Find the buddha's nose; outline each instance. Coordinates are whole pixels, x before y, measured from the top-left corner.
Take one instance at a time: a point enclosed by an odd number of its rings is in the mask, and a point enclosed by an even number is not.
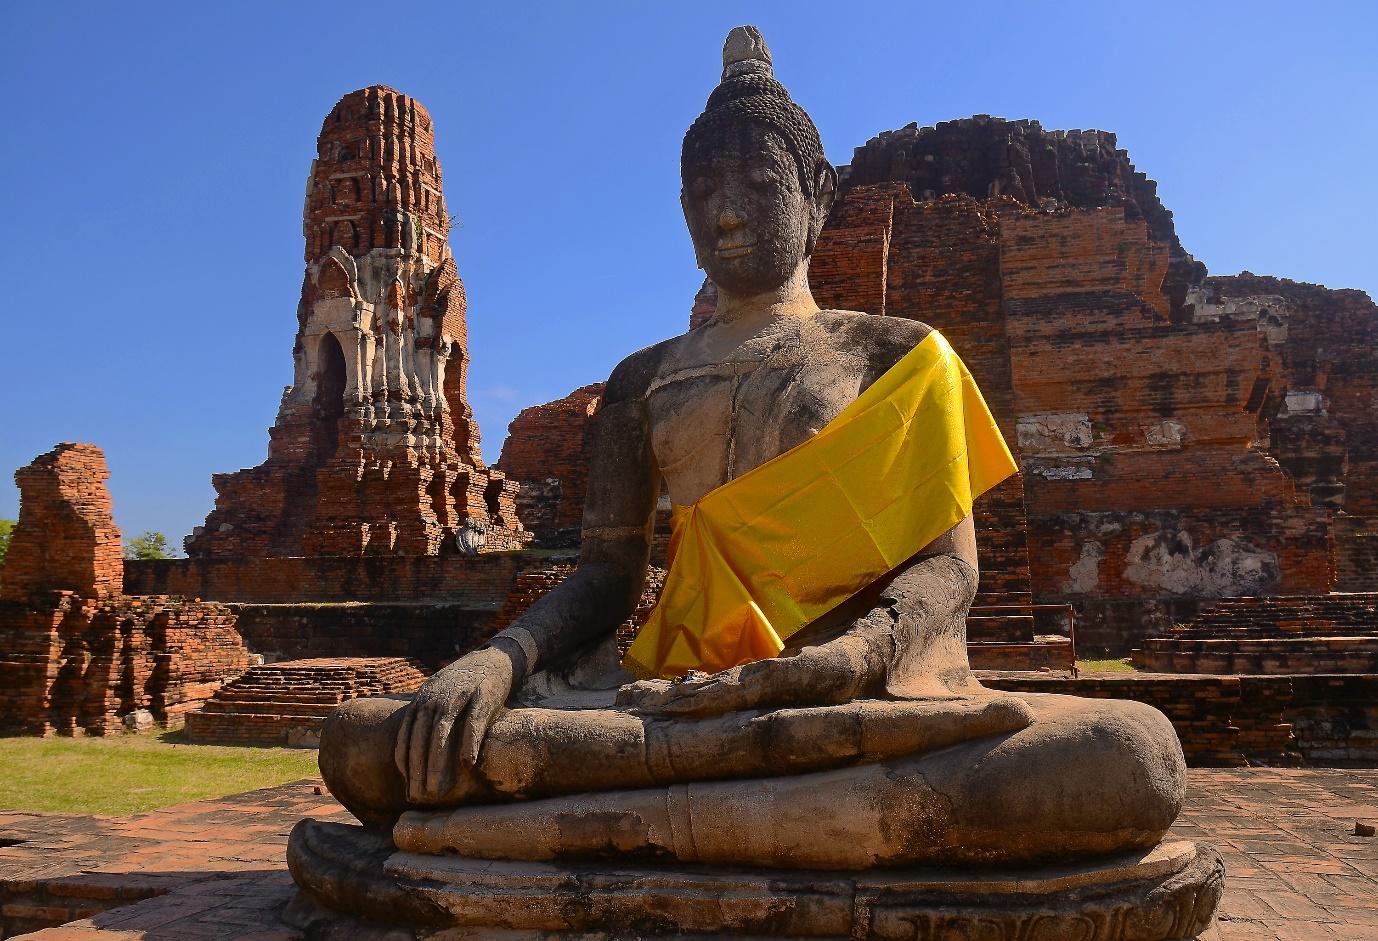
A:
[[[718,226],[721,231],[728,232],[740,227],[745,223],[745,219],[740,215],[731,207],[727,206],[720,211],[718,219]]]

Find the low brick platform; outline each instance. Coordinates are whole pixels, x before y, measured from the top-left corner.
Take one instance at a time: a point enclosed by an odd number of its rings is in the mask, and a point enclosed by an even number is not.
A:
[[[1133,654],[1134,663],[1142,669],[1161,672],[1272,675],[1294,673],[1378,673],[1378,593],[1342,593],[1319,596],[1246,597],[1226,599],[1204,606],[1194,620],[1174,627],[1167,636],[1148,638]]]
[[[0,812],[0,935],[40,941],[299,941],[301,936],[278,921],[278,913],[294,892],[282,858],[288,830],[302,815],[345,822],[349,816],[330,799],[315,793],[318,782],[304,781],[282,787],[184,805],[126,819]],[[1171,836],[1212,843],[1224,856],[1228,874],[1219,923],[1202,937],[1212,941],[1366,941],[1378,935],[1378,839],[1353,835],[1355,821],[1378,822],[1378,770],[1290,769],[1194,769],[1189,773],[1187,802]]]
[[[253,667],[236,680],[219,690],[200,710],[187,715],[186,732],[191,739],[200,743],[274,745],[293,747],[315,747],[319,742],[321,725],[331,710],[348,699],[414,691],[420,687],[427,675],[412,661],[402,658],[323,658],[280,662]]]
[[[1152,705],[1165,712],[1177,731],[1189,764],[1211,766],[1273,765],[1288,766],[1307,764],[1358,767],[1378,765],[1378,674],[1352,675],[1233,676],[1202,674],[1140,673],[1090,673],[1074,676],[1068,673],[980,672],[981,683],[1004,690],[1135,700]]]

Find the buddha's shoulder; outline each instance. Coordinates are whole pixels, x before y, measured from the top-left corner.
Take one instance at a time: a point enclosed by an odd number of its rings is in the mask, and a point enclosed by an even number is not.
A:
[[[855,352],[873,362],[894,362],[912,350],[933,332],[934,328],[920,321],[904,318],[870,314],[854,311],[829,309],[820,311],[815,320],[825,333],[833,338],[837,347]]]
[[[603,397],[604,406],[616,402],[642,398],[663,369],[665,364],[675,358],[675,354],[684,341],[687,334],[664,340],[630,354],[615,366],[609,377]]]

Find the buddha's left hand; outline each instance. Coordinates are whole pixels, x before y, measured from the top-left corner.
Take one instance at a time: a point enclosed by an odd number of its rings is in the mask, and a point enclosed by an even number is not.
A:
[[[730,712],[790,706],[827,705],[853,701],[871,678],[864,658],[857,658],[850,646],[834,642],[818,646],[805,647],[793,656],[768,659],[736,667],[702,678],[691,678],[667,685],[660,683],[631,684],[619,693],[618,702],[643,713],[680,717],[700,717]]]

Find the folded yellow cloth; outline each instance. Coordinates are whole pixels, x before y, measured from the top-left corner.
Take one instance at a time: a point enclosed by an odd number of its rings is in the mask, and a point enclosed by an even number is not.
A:
[[[786,639],[907,560],[968,515],[974,499],[1015,472],[1018,468],[968,369],[941,334],[935,330],[812,438],[704,495],[694,505],[674,508],[669,572],[660,600],[624,658],[624,666],[638,676],[672,678],[693,670],[714,672],[779,654]]]

